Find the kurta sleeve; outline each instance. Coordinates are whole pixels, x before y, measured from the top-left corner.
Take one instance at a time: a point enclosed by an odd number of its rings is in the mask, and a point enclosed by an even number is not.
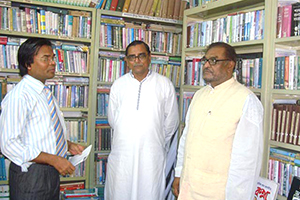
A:
[[[177,161],[175,169],[175,177],[180,177],[181,175],[182,170],[183,166],[184,155],[185,145],[186,137],[188,130],[188,125],[189,119],[190,107],[187,112],[186,117],[185,127],[181,136],[178,148],[177,159]]]
[[[111,88],[109,97],[108,112],[108,121],[111,127],[114,129],[115,113],[117,106],[117,98],[114,85]]]
[[[165,102],[164,117],[165,115],[164,122],[165,140],[165,144],[167,144],[171,138],[173,134],[174,134],[178,127],[179,119],[178,106],[176,97],[176,93],[173,85],[168,79],[168,92],[166,100],[165,98]]]
[[[263,108],[260,102],[254,94],[250,94],[247,98],[243,108],[243,113],[238,125],[234,138],[228,177],[226,188],[226,200],[253,200],[254,196],[255,189],[261,168],[263,148]]]

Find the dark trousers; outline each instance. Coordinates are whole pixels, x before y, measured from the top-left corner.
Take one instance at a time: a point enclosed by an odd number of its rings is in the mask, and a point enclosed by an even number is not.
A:
[[[28,168],[28,172],[22,172],[21,167],[11,162],[9,170],[9,178],[10,196],[10,200],[59,200],[59,184],[60,180],[58,171],[54,167],[47,165],[37,164],[33,164]]]

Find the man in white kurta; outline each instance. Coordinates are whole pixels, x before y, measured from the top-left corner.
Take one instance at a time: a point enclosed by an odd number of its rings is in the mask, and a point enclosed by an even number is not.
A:
[[[125,60],[131,71],[122,77],[115,81],[111,88],[108,113],[108,119],[110,124],[114,131],[113,134],[111,152],[108,159],[105,189],[105,200],[161,200],[164,198],[165,178],[166,145],[176,130],[178,125],[178,109],[174,87],[169,79],[156,73],[148,69],[151,59],[149,48],[146,44],[140,41],[135,41],[127,47],[126,56]]]
[[[179,200],[252,200],[254,196],[255,188],[260,171],[263,147],[263,130],[262,126],[263,118],[263,108],[260,102],[252,92],[232,78],[232,71],[234,68],[236,55],[232,47],[223,43],[215,43],[208,47],[208,51],[203,59],[203,78],[209,85],[196,92],[188,111],[186,119],[186,126],[180,141],[177,165],[175,171],[175,180],[173,186],[175,195],[179,195]],[[180,179],[180,189],[178,187]]]

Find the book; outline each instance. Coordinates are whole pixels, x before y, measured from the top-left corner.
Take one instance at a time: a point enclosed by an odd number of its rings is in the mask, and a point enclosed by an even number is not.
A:
[[[291,26],[292,10],[292,5],[285,5],[284,7],[283,5],[283,10],[282,27],[282,37],[290,37],[291,35]]]
[[[180,3],[179,19],[179,20],[183,20],[183,13],[186,8],[187,4],[187,1],[182,0]]]
[[[300,200],[300,178],[296,176],[294,176],[293,179],[290,190],[288,194],[288,196],[287,200]]]
[[[179,20],[180,9],[181,5],[181,0],[175,0],[174,5],[175,3],[174,8],[173,17],[171,18],[178,20]]]
[[[261,177],[260,176],[257,182],[257,186],[255,191],[254,200],[276,200],[278,189],[279,187],[277,182]]]
[[[143,1],[145,5],[147,2],[142,0],[137,0],[136,6],[135,7],[133,11],[133,13],[137,13],[136,14],[140,11],[140,8]]]
[[[108,10],[116,11],[118,3],[118,0],[112,0],[111,2],[110,9]]]
[[[134,13],[135,8],[137,4],[137,1],[139,0],[130,0],[130,4],[128,10],[129,13]],[[125,3],[126,5],[126,0]]]
[[[146,15],[152,16],[150,15],[154,14],[152,12],[152,5],[153,7],[154,0],[148,0],[147,3],[144,13]]]
[[[292,7],[291,22],[291,36],[299,36],[300,34],[300,3],[294,3],[293,5],[292,3]]]
[[[123,7],[125,2],[125,0],[119,0],[117,6],[116,11],[118,11],[122,12]]]
[[[131,0],[125,0],[124,5],[122,9],[122,12],[128,12],[130,3],[131,3]]]
[[[68,190],[72,190],[83,189],[85,188],[85,184],[84,181],[82,181],[78,182],[64,183],[62,183],[60,185],[60,191]]]
[[[175,5],[176,2],[175,2],[171,0],[169,0],[168,3],[167,9],[167,13],[166,18],[168,18],[172,19],[173,17]]]
[[[136,10],[136,13],[142,15],[148,15],[148,13],[146,13],[146,6],[150,3],[152,2],[150,1],[142,1],[139,9]]]

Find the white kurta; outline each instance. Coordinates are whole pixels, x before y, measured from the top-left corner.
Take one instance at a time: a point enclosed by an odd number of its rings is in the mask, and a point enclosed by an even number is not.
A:
[[[233,142],[230,163],[225,191],[225,200],[252,200],[254,196],[254,192],[261,166],[262,153],[263,149],[263,109],[261,103],[253,93],[250,93],[245,100],[242,112],[242,115],[238,123]],[[190,110],[189,109],[186,119],[186,126],[180,140],[177,158],[177,163],[175,171],[175,176],[180,178],[183,165],[185,147],[186,143],[186,138],[189,133]],[[209,86],[205,86],[210,88],[211,92],[209,95],[217,91]],[[231,78],[226,84],[233,81]],[[217,188],[215,192],[219,192]],[[208,160],[203,162],[209,162]],[[193,199],[185,199],[189,200]]]
[[[133,77],[131,73],[127,74],[115,81],[111,88],[108,112],[108,119],[111,126],[114,130],[111,151],[108,159],[105,189],[105,199],[108,200],[162,200],[165,187],[165,173],[166,145],[178,126],[178,109],[175,90],[170,80],[165,77],[150,71],[147,77],[140,82]]]

